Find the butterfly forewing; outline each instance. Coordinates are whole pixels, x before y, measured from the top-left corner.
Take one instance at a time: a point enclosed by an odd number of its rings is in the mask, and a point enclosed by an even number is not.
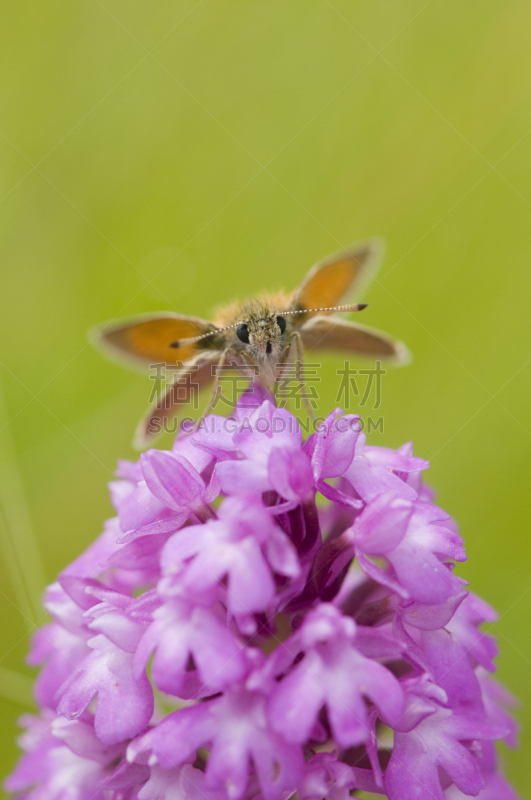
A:
[[[200,318],[169,313],[153,315],[139,317],[117,324],[105,325],[90,333],[94,335],[94,343],[100,346],[106,354],[132,366],[144,367],[154,364],[164,363],[172,365],[188,361],[204,348],[214,347],[215,343],[214,337],[209,337],[197,343],[175,347],[169,346],[175,341],[198,336],[214,329],[212,324]]]
[[[330,256],[313,267],[294,294],[291,300],[291,309],[298,310],[338,306],[349,301],[355,296],[359,296],[362,290],[373,278],[379,266],[383,252],[383,245],[377,238],[363,243],[357,244],[346,250]],[[299,325],[311,316],[311,313],[294,316],[294,324]]]
[[[378,330],[352,322],[331,317],[318,316],[309,320],[299,329],[304,348],[307,354],[318,351],[330,350],[383,358],[402,364],[407,362],[410,358],[408,350],[403,343]]]

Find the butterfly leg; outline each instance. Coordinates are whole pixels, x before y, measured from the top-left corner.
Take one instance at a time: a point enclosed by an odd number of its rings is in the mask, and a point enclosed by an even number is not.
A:
[[[196,430],[202,418],[203,419],[209,414],[212,409],[218,393],[219,385],[219,377],[230,351],[229,349],[225,349],[221,354],[219,360],[216,364],[212,365],[216,371],[214,377],[213,375],[214,381],[210,398],[202,414],[195,427]]]
[[[284,350],[281,355],[281,357],[274,394],[275,398],[277,397],[279,383],[287,378],[282,378],[285,373],[284,367],[292,360],[291,356],[294,349],[296,357],[294,360],[296,372],[295,376],[307,411],[313,421],[316,417],[314,410],[311,406],[306,390],[301,368],[304,361],[304,349],[301,336],[298,331],[293,331],[289,337]]]
[[[316,415],[309,400],[303,376],[301,371],[302,365],[304,362],[304,348],[302,338],[298,332],[293,332],[293,336],[295,340],[298,359],[296,360],[297,370],[297,374],[307,412],[312,420],[316,420]]]
[[[276,378],[273,393],[276,402],[278,392],[279,384],[280,383],[288,378],[284,378],[284,367],[289,363],[292,350],[295,344],[293,334],[291,334],[288,339],[281,353],[279,362],[276,366]]]
[[[251,361],[247,355],[243,352],[238,353],[230,348],[226,348],[222,353],[215,365],[215,373],[211,373],[214,382],[210,399],[200,419],[204,419],[212,410],[217,396],[220,384],[220,378],[224,368],[231,369],[238,373],[245,379],[249,381],[249,387],[252,383],[256,376],[250,378],[249,373],[254,376],[254,368]],[[230,364],[226,363],[231,357]],[[197,422],[196,430],[199,424],[199,421]]]

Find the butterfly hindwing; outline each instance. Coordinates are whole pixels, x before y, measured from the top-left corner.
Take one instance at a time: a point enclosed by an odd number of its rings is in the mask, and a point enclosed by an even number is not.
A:
[[[300,332],[304,348],[306,352],[330,350],[375,357],[386,359],[401,364],[407,363],[410,357],[408,350],[403,343],[378,330],[346,320],[341,320],[333,317],[317,316],[310,319],[301,327]]]
[[[210,385],[214,380],[214,367],[220,360],[222,354],[215,352],[202,354],[178,372],[172,382],[167,384],[139,423],[135,435],[133,444],[135,448],[142,449],[153,442],[165,429],[177,414],[181,406],[185,406],[188,417],[197,406],[197,393],[202,389]]]

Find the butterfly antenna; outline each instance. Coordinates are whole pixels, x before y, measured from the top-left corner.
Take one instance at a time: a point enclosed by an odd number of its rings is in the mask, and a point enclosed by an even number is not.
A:
[[[209,337],[231,329],[237,328],[241,323],[239,322],[232,325],[217,329],[214,329],[204,334],[194,337],[180,339],[170,343],[169,347],[175,348],[179,348],[182,346],[187,346],[194,343]]]
[[[366,308],[368,304],[358,303],[354,304],[350,304],[333,307],[327,307],[308,309],[293,310],[278,312],[279,316],[311,313],[328,312],[355,312],[360,311]],[[212,330],[198,336],[180,339],[170,343],[169,346],[175,349],[192,344],[214,335],[239,327],[246,320],[225,327]]]
[[[357,303],[355,304],[350,304],[333,307],[327,307],[306,309],[306,308],[294,310],[279,312],[281,316],[300,314],[324,312],[355,312],[360,311],[366,308],[368,304]]]

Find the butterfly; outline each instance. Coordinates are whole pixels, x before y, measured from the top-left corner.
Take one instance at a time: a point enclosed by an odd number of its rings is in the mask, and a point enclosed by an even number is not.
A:
[[[403,344],[382,332],[336,316],[340,312],[357,312],[366,308],[366,304],[348,302],[358,296],[373,278],[379,266],[384,248],[379,239],[371,239],[329,256],[312,267],[297,289],[290,296],[282,292],[265,294],[243,302],[234,302],[220,309],[212,322],[197,317],[168,312],[145,315],[99,326],[88,333],[90,338],[106,355],[132,367],[164,366],[175,371],[174,381],[168,383],[140,423],[133,444],[140,449],[150,443],[167,421],[175,417],[183,403],[191,401],[185,387],[192,385],[198,389],[213,385],[213,398],[217,389],[217,378],[224,367],[230,367],[259,381],[269,387],[275,386],[293,363],[302,364],[305,352],[333,351],[382,358],[401,364],[409,360],[409,353]]]

